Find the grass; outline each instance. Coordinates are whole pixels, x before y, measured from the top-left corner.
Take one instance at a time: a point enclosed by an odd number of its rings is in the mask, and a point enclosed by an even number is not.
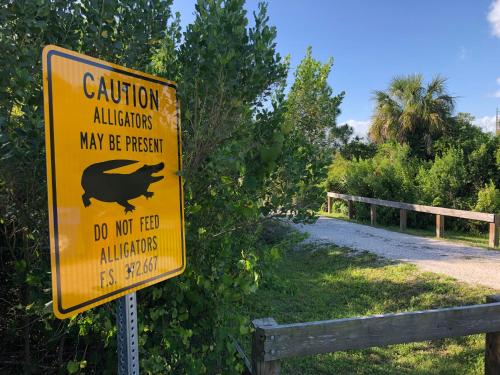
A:
[[[482,235],[459,232],[451,230],[446,230],[445,227],[444,236],[439,240],[445,240],[453,242],[458,242],[470,245],[491,249],[496,249],[489,246],[488,234]],[[424,237],[432,238],[436,238],[435,233],[435,228],[419,229],[408,228],[405,232],[407,234]],[[324,211],[320,211],[318,214],[322,216],[329,217],[365,225],[369,225],[369,221],[362,221],[354,219],[350,221],[344,213],[336,212],[328,213]],[[377,227],[396,232],[400,232],[399,225],[383,225],[377,224]]]
[[[279,323],[289,323],[352,317],[394,312],[428,309],[484,302],[485,296],[494,292],[485,288],[473,288],[436,274],[419,272],[414,265],[390,262],[369,253],[355,253],[348,249],[327,245],[302,245],[299,249],[285,251],[281,258],[273,263],[265,274],[261,288],[244,303],[244,314],[250,319],[272,317]],[[328,374],[384,374],[468,374],[483,374],[484,334],[454,339],[449,339],[327,354],[282,361],[282,373],[299,375]],[[244,345],[249,353],[249,341]]]

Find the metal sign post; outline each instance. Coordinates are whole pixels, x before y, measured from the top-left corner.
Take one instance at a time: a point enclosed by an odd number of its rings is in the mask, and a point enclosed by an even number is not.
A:
[[[118,353],[118,375],[139,375],[139,362],[138,343],[137,320],[137,306],[136,293],[134,292],[117,299],[117,324],[118,332],[117,337],[118,343],[117,347]]]

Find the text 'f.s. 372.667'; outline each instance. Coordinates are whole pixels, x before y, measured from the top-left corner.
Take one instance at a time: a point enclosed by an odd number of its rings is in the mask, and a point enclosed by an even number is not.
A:
[[[181,176],[181,140],[176,85],[170,81],[53,46],[47,46],[43,52],[43,59],[48,195],[50,223],[52,279],[54,313],[60,318],[67,317],[182,273],[185,267],[183,197]]]

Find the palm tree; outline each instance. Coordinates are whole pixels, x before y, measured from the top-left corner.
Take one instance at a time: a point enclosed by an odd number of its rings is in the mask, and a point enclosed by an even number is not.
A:
[[[447,132],[453,123],[452,114],[456,99],[448,94],[446,88],[446,79],[438,75],[434,78],[424,87],[422,74],[397,77],[394,78],[386,91],[375,91],[373,98],[376,104],[369,133],[370,138],[375,143],[382,143],[388,141],[395,141],[401,144],[405,143],[409,145],[415,155],[427,158],[432,155],[432,145],[435,140]]]

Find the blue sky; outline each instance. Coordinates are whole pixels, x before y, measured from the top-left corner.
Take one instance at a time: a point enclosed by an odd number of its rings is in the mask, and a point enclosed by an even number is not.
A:
[[[346,96],[341,107],[342,113],[339,118],[339,125],[348,122],[361,135],[365,135],[373,109],[372,90],[386,88],[394,75],[422,73],[426,80],[438,73],[448,78],[448,89],[452,95],[457,96],[457,111],[471,113],[477,118],[477,124],[490,131],[494,129],[496,106],[500,107],[500,0],[428,0],[412,1],[390,0],[377,1],[365,0],[315,0],[270,0],[268,11],[271,24],[277,27],[277,48],[281,55],[291,54],[291,75],[304,55],[307,46],[312,46],[314,57],[325,62],[331,55],[334,59],[334,66],[329,81],[335,92],[346,91]],[[174,0],[174,11],[180,11],[183,27],[194,19],[194,0]],[[246,6],[250,13],[257,8],[258,1],[248,0]]]

